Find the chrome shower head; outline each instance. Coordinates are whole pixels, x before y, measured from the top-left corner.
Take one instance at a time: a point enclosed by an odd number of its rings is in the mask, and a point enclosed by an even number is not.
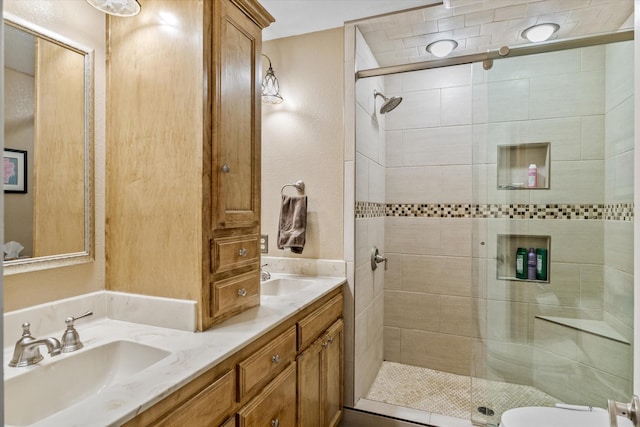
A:
[[[391,111],[397,107],[402,101],[402,97],[392,97],[388,98],[383,94],[374,90],[374,102],[375,104],[375,99],[378,95],[383,98],[384,102],[379,110],[380,114],[385,114]]]

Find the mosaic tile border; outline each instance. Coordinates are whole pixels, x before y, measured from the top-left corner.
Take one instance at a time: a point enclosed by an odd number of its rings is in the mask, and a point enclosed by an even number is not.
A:
[[[383,203],[365,202],[356,202],[355,209],[355,218],[369,218],[382,217],[386,216],[386,206],[388,206]]]
[[[421,217],[444,218],[497,218],[520,219],[570,219],[593,220],[634,221],[634,203],[604,204],[456,204],[388,204],[368,202],[356,202],[355,211],[356,218],[372,218],[385,216],[392,217]]]

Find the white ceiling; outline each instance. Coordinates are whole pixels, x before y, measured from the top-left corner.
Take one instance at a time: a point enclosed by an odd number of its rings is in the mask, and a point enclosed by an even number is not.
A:
[[[456,56],[481,52],[505,46],[511,47],[527,43],[520,35],[523,30],[532,25],[543,22],[553,22],[559,24],[561,28],[551,39],[565,39],[618,31],[633,28],[633,0],[292,0],[260,0],[261,4],[276,18],[276,22],[266,29],[263,34],[264,39],[268,40],[344,26],[345,22],[358,20],[357,25],[381,67],[434,59],[425,49],[426,45],[433,41],[444,38],[454,39],[460,44],[451,56]]]
[[[263,39],[268,40],[319,31],[343,26],[345,22],[427,5],[440,3],[440,0],[259,0],[266,10],[275,17],[276,22],[263,31]]]
[[[459,45],[450,56],[459,56],[496,50],[503,46],[513,47],[531,43],[521,36],[521,32],[532,25],[549,22],[559,24],[561,28],[549,40],[580,38],[600,34],[610,33],[633,28],[633,0],[447,0],[445,4],[359,22],[358,26],[380,66],[396,65],[436,59],[426,51],[427,44],[440,39],[455,39]]]

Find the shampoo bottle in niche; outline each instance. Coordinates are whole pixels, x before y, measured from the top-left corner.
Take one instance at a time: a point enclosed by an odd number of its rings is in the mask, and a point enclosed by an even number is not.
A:
[[[536,251],[537,258],[536,275],[536,279],[542,281],[547,281],[547,268],[548,262],[547,258],[548,254],[548,250],[545,248],[537,248]]]
[[[527,252],[526,248],[517,248],[516,257],[516,279],[528,279],[527,268]]]
[[[530,280],[536,280],[537,260],[536,252],[534,248],[529,248],[529,250],[527,258],[528,259],[527,264],[527,278]]]
[[[537,165],[535,164],[530,164],[528,170],[528,185],[526,185],[530,188],[536,188],[538,185],[538,174]]]

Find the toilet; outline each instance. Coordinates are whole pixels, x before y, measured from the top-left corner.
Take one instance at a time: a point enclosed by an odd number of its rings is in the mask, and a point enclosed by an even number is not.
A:
[[[574,410],[555,407],[521,407],[507,410],[503,413],[501,418],[500,427],[610,427],[608,410],[600,408],[593,408],[591,411],[587,410]],[[618,427],[633,427],[632,423],[629,419],[618,417]]]

